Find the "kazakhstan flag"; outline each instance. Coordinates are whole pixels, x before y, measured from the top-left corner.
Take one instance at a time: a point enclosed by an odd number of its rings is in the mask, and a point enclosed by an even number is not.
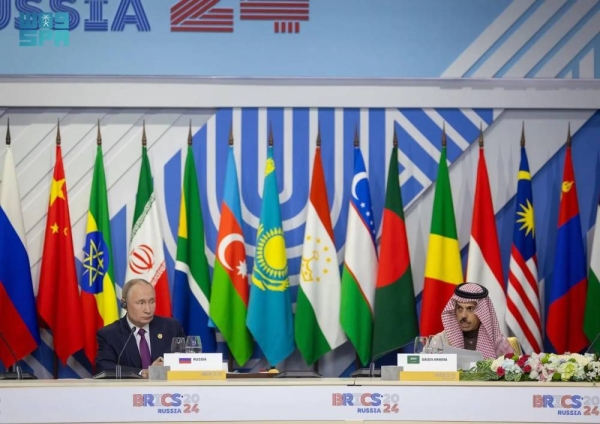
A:
[[[281,222],[280,209],[272,146],[269,146],[265,175],[262,206],[258,230],[247,319],[247,326],[254,337],[269,363],[274,366],[288,357],[294,350],[293,318],[289,288],[288,271],[284,235]]]

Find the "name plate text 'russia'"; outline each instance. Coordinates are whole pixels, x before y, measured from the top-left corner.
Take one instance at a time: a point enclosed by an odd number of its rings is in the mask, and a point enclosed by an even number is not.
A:
[[[176,371],[223,371],[223,358],[221,353],[168,353],[164,355],[164,365],[172,367],[169,369]]]

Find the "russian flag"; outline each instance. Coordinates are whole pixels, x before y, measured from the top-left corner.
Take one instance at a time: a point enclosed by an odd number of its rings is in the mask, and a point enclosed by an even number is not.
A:
[[[567,144],[559,213],[558,234],[556,247],[555,266],[552,281],[548,289],[549,306],[546,323],[546,332],[548,339],[557,353],[572,352],[579,352],[587,346],[588,342],[583,330],[583,325],[587,285],[586,256],[584,251],[574,172],[571,153],[571,138],[569,133]]]
[[[20,198],[17,182],[14,160],[10,144],[10,136],[7,129],[7,145],[2,184],[0,188],[0,331],[3,337],[0,341],[0,359],[5,367],[11,367],[18,360],[22,359],[36,349],[40,341],[29,259],[25,244],[25,234],[22,216]]]
[[[191,364],[191,358],[179,358],[179,364]]]

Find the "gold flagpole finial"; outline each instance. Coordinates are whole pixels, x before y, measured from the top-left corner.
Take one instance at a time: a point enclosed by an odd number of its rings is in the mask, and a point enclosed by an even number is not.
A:
[[[7,123],[6,140],[6,144],[8,147],[11,143],[10,126],[10,122],[8,117],[7,119]]]
[[[446,137],[445,124],[445,120],[443,123],[442,141],[442,146],[443,148],[446,147],[447,143]]]
[[[568,132],[567,143],[567,147],[571,147],[572,141],[571,137],[570,122],[568,124]]]
[[[396,148],[398,147],[398,140],[396,128],[395,124],[394,124],[393,141],[393,147]]]
[[[522,123],[522,129],[520,143],[521,147],[524,147],[526,143],[524,128],[524,120]]]
[[[360,143],[358,133],[358,125],[355,126],[354,144],[355,147],[359,147]]]
[[[270,148],[271,147],[272,147],[274,143],[273,137],[272,122],[270,125],[269,136],[268,144]]]
[[[188,137],[187,142],[188,146],[191,146],[192,144],[193,139],[192,134],[192,123],[190,118],[189,125]]]
[[[480,121],[479,136],[479,146],[481,149],[484,145],[484,141],[482,128],[482,124]]]
[[[231,122],[230,126],[229,141],[228,139],[229,146],[233,146],[234,142],[233,129],[233,125]]]
[[[57,126],[56,141],[56,145],[59,146],[61,145],[60,125],[60,119],[58,119],[57,122]]]
[[[102,140],[100,126],[100,119],[98,119],[97,124],[97,145],[100,146],[102,145]]]
[[[147,141],[145,125],[145,120],[143,120],[143,125],[142,142],[142,147],[146,147],[147,145]]]

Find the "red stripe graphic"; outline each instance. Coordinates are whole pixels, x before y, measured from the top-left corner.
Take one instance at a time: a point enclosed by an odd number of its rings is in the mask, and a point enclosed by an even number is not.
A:
[[[301,21],[305,21],[309,20],[309,2],[255,2],[247,1],[240,4],[240,20],[258,20]],[[297,29],[290,27],[290,23],[287,24],[287,28],[284,29],[285,23],[281,21],[281,32],[299,32],[299,24]],[[275,32],[279,32],[279,28],[275,28]]]
[[[291,15],[241,15],[240,18],[242,20],[278,20],[283,21],[281,20],[290,21],[308,21],[309,19],[307,15],[302,17]]]
[[[267,3],[263,2],[253,2],[247,1],[240,4],[242,9],[247,8],[277,8],[275,7],[284,8],[304,8],[309,9],[309,2],[271,2]]]
[[[233,32],[233,8],[219,8],[215,7],[221,0],[183,0],[171,8],[171,32]]]

